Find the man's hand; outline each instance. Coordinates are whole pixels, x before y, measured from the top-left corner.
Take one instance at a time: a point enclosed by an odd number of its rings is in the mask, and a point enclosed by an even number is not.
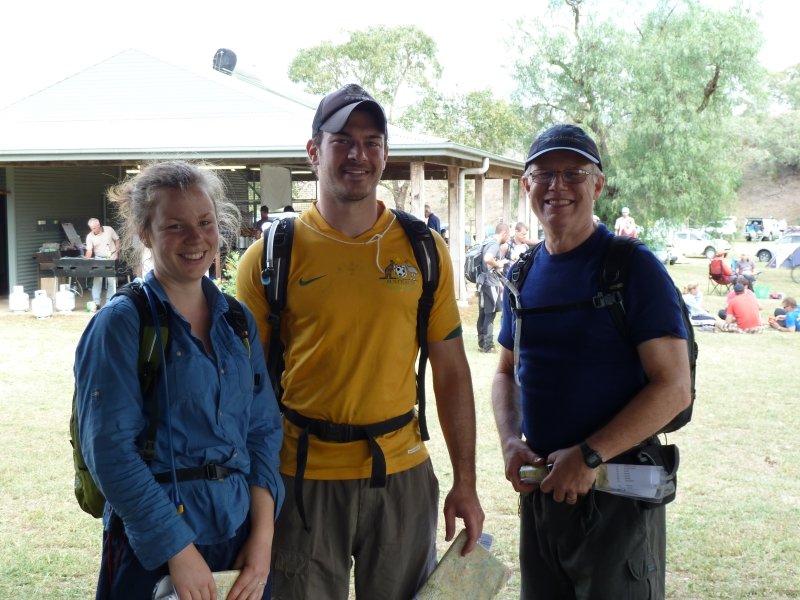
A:
[[[519,473],[520,467],[525,465],[538,466],[543,466],[545,463],[544,458],[539,456],[533,452],[523,440],[518,438],[514,438],[503,441],[502,446],[505,468],[505,475],[507,480],[510,481],[515,491],[525,494],[530,492],[537,488],[540,484],[528,484],[522,483]]]
[[[565,501],[570,504],[574,504],[579,496],[584,496],[589,492],[595,481],[597,471],[586,466],[581,449],[577,445],[569,448],[556,451],[550,454],[547,459],[553,466],[551,473],[540,483],[540,490],[544,493],[552,493],[554,501],[559,502]]]
[[[482,532],[485,516],[480,504],[474,485],[462,484],[455,484],[446,497],[443,510],[445,521],[445,538],[449,543],[455,536],[455,517],[461,518],[464,522],[467,532],[467,541],[461,555],[467,555],[475,546]]]

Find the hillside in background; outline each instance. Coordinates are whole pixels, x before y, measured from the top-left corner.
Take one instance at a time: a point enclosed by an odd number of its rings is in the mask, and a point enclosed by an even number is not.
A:
[[[744,177],[738,196],[734,214],[738,217],[737,225],[742,228],[747,217],[772,217],[778,219],[786,219],[788,225],[800,225],[800,175],[782,176],[774,178],[750,168]]]

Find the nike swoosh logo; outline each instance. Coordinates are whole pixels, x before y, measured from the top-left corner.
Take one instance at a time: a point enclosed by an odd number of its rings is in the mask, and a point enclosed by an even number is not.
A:
[[[306,279],[300,278],[299,283],[300,286],[305,286],[310,284],[326,276],[327,275],[322,275],[320,276],[315,277],[308,279]]]

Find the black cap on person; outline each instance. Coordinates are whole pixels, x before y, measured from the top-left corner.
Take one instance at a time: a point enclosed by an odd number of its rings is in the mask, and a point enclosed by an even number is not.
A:
[[[544,131],[534,140],[525,163],[525,169],[538,157],[548,152],[559,150],[565,150],[575,152],[582,155],[598,166],[602,172],[602,165],[597,145],[585,131],[576,125],[566,124],[560,124],[551,127]]]
[[[353,110],[360,108],[368,109],[377,120],[378,128],[383,130],[384,134],[388,137],[387,121],[382,106],[363,88],[356,84],[348,84],[329,94],[322,99],[317,109],[312,125],[312,138],[320,131],[332,133],[337,133],[344,129]]]

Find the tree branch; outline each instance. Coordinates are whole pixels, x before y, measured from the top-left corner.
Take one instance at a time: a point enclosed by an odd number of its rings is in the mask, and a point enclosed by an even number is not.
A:
[[[696,112],[698,113],[702,112],[707,108],[711,98],[718,86],[720,73],[720,65],[715,65],[714,75],[705,87],[702,101]]]

